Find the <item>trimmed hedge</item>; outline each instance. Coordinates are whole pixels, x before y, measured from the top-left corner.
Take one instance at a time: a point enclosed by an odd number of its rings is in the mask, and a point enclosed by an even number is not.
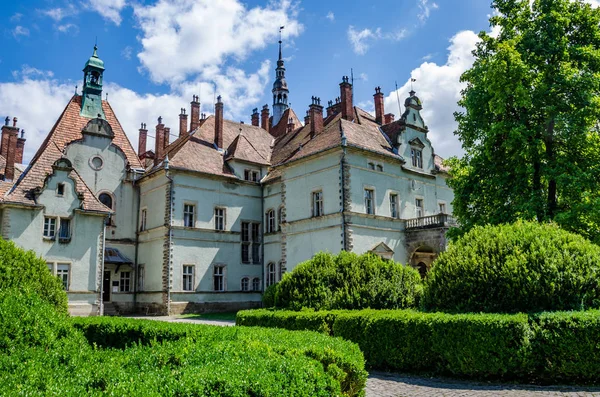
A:
[[[337,255],[319,252],[310,260],[299,264],[292,272],[285,274],[281,281],[269,290],[264,302],[268,304],[273,303],[275,307],[296,310],[307,308],[318,310],[353,309],[371,308],[376,309],[387,309],[410,308],[418,306],[419,300],[422,293],[422,281],[418,271],[408,266],[385,260],[376,255],[369,253],[358,255],[354,253],[342,251]]]
[[[57,310],[64,313],[68,312],[67,296],[60,280],[49,272],[46,262],[32,251],[26,251],[16,246],[13,242],[4,240],[0,238],[0,290],[14,288],[31,292],[36,293],[44,300],[54,305]]]
[[[528,381],[555,381],[589,383],[598,382],[597,372],[600,367],[600,311],[547,313],[534,315],[520,314],[466,314],[426,313],[409,310],[378,310],[315,312],[272,311],[262,309],[239,311],[236,322],[239,325],[257,325],[293,329],[298,329],[302,326],[356,342],[364,354],[368,367],[387,370],[431,372],[484,379],[518,379]]]
[[[427,276],[422,304],[424,309],[432,311],[513,313],[570,310],[585,310],[600,307],[600,247],[580,236],[563,230],[555,225],[521,221],[514,224],[476,227],[449,245],[448,249],[439,256]]]
[[[73,325],[82,331],[86,338],[91,344],[104,348],[129,349],[133,346],[154,346],[187,341],[193,344],[192,349],[206,349],[212,355],[232,355],[232,365],[239,367],[231,379],[222,379],[226,383],[230,382],[236,383],[239,377],[246,379],[254,372],[257,377],[253,380],[256,384],[248,394],[268,395],[278,388],[286,395],[308,396],[315,395],[335,395],[360,396],[364,394],[367,374],[364,368],[364,359],[361,352],[355,344],[336,338],[327,337],[313,332],[291,332],[279,330],[236,327],[220,327],[192,324],[177,324],[146,320],[135,320],[119,318],[73,318]],[[263,382],[263,377],[276,376],[268,371],[282,372],[287,377],[271,384],[267,381]],[[255,366],[266,372],[262,374],[256,373]],[[306,364],[308,371],[304,375],[303,368]],[[301,387],[305,381],[306,388]]]

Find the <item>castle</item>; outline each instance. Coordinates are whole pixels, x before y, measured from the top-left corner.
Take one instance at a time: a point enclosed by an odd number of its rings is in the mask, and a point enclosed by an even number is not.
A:
[[[302,122],[291,108],[280,43],[273,93],[272,116],[268,105],[252,112],[250,124],[224,120],[222,98],[217,98],[214,115],[201,114],[197,95],[193,97],[189,114],[182,108],[178,133],[174,133],[159,120],[154,131],[154,150],[147,149],[148,130],[143,123],[139,131],[139,146],[136,154],[111,105],[101,97],[105,67],[96,50],[85,64],[82,95],[74,94],[28,166],[22,166],[25,139],[15,120],[5,119],[0,146],[0,212],[2,237],[45,258],[49,271],[61,278],[68,294],[70,312],[77,315],[128,313],[175,313],[259,307],[263,290],[318,251],[371,252],[415,267],[424,273],[445,245],[444,235],[451,222],[453,193],[446,183],[448,174],[427,136],[429,131],[420,113],[423,105],[413,91],[405,101],[405,111],[398,120],[384,112],[384,94],[377,87],[374,96],[375,117],[353,105],[353,87],[347,76],[342,79],[339,98],[329,102],[325,110],[319,97],[313,97]]]

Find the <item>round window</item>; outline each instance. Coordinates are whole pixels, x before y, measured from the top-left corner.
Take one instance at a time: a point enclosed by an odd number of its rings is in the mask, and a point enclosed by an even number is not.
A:
[[[90,166],[95,170],[100,170],[103,166],[103,160],[102,158],[98,156],[95,156],[90,159]]]

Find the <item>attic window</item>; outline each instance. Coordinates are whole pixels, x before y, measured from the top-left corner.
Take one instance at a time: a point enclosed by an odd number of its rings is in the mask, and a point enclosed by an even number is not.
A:
[[[58,183],[57,187],[57,191],[56,192],[57,196],[61,196],[61,198],[64,194],[64,187],[65,187],[64,183]]]
[[[245,169],[244,172],[244,180],[249,181],[255,182],[259,182],[259,172],[254,170]]]

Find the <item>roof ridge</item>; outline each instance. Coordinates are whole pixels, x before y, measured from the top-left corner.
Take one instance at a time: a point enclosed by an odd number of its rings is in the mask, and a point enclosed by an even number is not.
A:
[[[239,138],[240,134],[250,145],[257,154],[265,160],[265,161],[270,162],[269,159],[265,158],[256,148],[250,141],[246,136],[240,133],[238,136]]]

